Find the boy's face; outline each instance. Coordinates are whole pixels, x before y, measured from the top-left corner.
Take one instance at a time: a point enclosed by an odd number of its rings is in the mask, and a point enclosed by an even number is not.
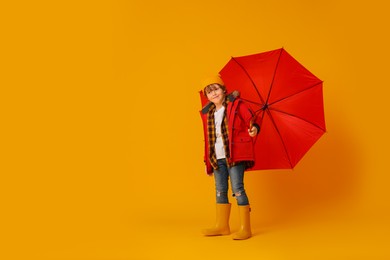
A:
[[[223,89],[216,85],[212,85],[214,86],[210,86],[206,91],[206,95],[209,101],[217,105],[218,104],[222,104],[222,101],[223,103],[225,97],[225,93],[224,93]]]

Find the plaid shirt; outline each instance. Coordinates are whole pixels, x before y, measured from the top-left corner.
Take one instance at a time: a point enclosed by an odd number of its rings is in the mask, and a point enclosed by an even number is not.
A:
[[[212,104],[208,112],[207,119],[207,130],[208,140],[209,158],[208,158],[213,169],[218,169],[218,167],[215,150],[216,135],[215,126],[215,120],[214,115],[216,108],[214,104]],[[241,162],[230,162],[229,158],[230,158],[228,131],[228,121],[226,115],[226,109],[225,109],[223,118],[223,122],[221,125],[221,130],[222,138],[224,146],[225,154],[227,160],[227,164],[229,168],[236,165]],[[254,161],[244,161],[245,165],[245,169],[253,167]],[[228,99],[222,104],[226,108],[229,101]]]

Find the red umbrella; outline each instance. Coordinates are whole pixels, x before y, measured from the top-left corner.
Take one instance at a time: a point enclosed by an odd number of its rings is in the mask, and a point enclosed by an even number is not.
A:
[[[284,169],[293,168],[311,147],[323,134],[326,130],[324,116],[322,88],[322,81],[311,73],[282,48],[275,50],[257,54],[232,58],[219,73],[229,91],[238,90],[242,99],[246,101],[256,115],[254,119],[260,127],[260,132],[255,141],[255,166],[249,170],[272,169]],[[201,103],[205,104],[204,98]]]

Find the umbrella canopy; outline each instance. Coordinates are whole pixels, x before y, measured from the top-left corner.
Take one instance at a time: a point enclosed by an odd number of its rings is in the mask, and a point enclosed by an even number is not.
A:
[[[254,120],[260,127],[260,132],[255,141],[255,166],[250,170],[273,169],[284,169],[293,168],[318,139],[322,136],[326,130],[324,116],[322,88],[322,81],[311,73],[282,48],[275,50],[257,54],[239,57],[232,57],[219,73],[229,91],[238,90],[242,99],[246,101],[256,115]]]

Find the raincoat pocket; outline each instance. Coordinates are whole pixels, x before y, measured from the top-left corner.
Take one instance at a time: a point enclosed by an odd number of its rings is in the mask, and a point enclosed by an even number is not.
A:
[[[247,137],[239,137],[235,138],[232,144],[232,154],[235,159],[246,158],[244,159],[251,158],[253,155],[253,142],[251,137],[249,136]]]

